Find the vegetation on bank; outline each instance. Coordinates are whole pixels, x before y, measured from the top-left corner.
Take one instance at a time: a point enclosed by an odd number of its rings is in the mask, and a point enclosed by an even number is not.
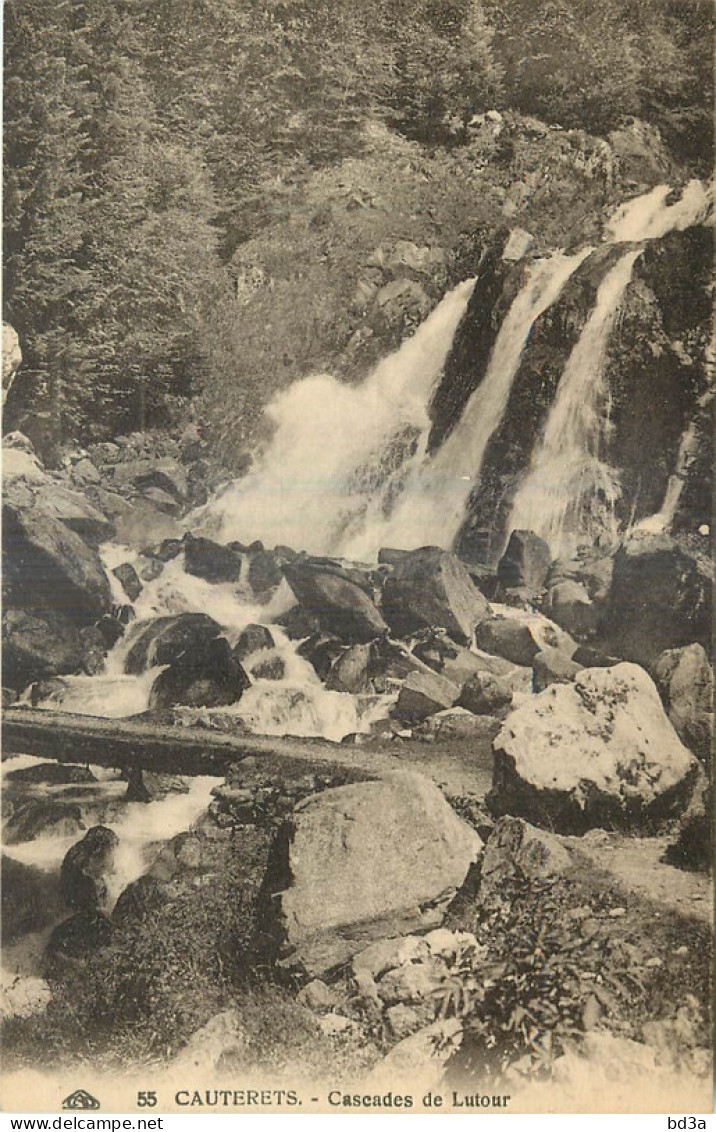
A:
[[[552,125],[602,136],[636,115],[660,129],[674,159],[697,173],[710,167],[710,7],[699,0],[688,5],[618,0],[595,6],[585,0],[484,0],[394,0],[356,5],[352,0],[265,0],[249,6],[218,0],[110,4],[103,0],[60,6],[47,0],[8,0],[5,9],[5,317],[18,329],[24,353],[23,371],[8,404],[7,425],[20,423],[25,409],[44,420],[50,440],[93,440],[178,419],[190,398],[203,391],[210,426],[232,393],[230,427],[248,434],[268,393],[324,359],[334,362],[355,330],[347,313],[360,256],[389,236],[452,248],[459,236],[500,222],[504,190],[550,165],[541,150],[475,140],[472,117],[491,109],[537,115]],[[236,300],[241,270],[262,249],[279,263],[269,324],[259,303],[248,322]],[[512,220],[551,215],[553,232],[561,237],[580,216],[570,210],[569,176],[517,207]],[[344,180],[344,200],[330,196]]]
[[[303,1078],[321,1080],[330,1065],[333,1081],[359,1076],[395,1044],[396,1038],[361,997],[348,969],[332,985],[342,1014],[352,1019],[356,1027],[334,1038],[321,1031],[318,1017],[296,998],[297,985],[285,973],[264,963],[256,946],[262,884],[270,837],[266,830],[239,825],[213,834],[200,885],[189,871],[142,890],[141,900],[119,901],[111,943],[85,958],[54,960],[49,976],[53,999],[44,1013],[5,1022],[3,1037],[7,1069],[35,1064],[39,1055],[48,1068],[87,1061],[106,1070],[151,1064],[159,1067],[180,1057],[189,1037],[222,1011],[236,1010],[241,1037],[238,1048],[225,1047],[222,1069],[263,1071],[273,1076],[298,1065]],[[504,1082],[548,1080],[563,1053],[580,1049],[586,1035],[598,1030],[649,1044],[666,1072],[675,1069],[700,1075],[708,1071],[710,926],[621,889],[584,860],[574,875],[536,881],[517,875],[484,900],[468,885],[454,900],[445,927],[475,933],[479,946],[457,949],[449,979],[431,999],[434,1018],[458,1018],[464,1029],[462,1048],[450,1061],[449,1080],[488,1087]],[[201,1049],[207,1066],[223,1052],[221,1042]]]

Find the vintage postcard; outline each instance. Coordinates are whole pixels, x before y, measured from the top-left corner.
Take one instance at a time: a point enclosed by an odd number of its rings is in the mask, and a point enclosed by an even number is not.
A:
[[[131,1114],[131,1128],[159,1128],[163,1115],[673,1113],[701,1128],[712,1109],[711,1011],[713,904],[711,875],[713,246],[712,5],[626,0],[146,0],[6,0],[4,7],[4,196],[2,638],[2,1102],[5,1113],[58,1113],[56,1127],[106,1128],[105,1114]]]

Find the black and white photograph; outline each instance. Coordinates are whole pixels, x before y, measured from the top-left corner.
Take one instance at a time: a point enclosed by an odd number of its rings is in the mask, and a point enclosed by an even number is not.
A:
[[[104,1114],[129,1113],[125,1128],[160,1129],[169,1116],[672,1114],[668,1127],[703,1128],[713,1108],[712,674],[714,311],[713,4],[697,0],[3,0],[2,816],[2,1112],[63,1114],[55,1128],[110,1128]]]

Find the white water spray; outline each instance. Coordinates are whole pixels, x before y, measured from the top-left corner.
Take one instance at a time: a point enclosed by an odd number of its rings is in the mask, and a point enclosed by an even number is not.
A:
[[[569,358],[559,384],[557,394],[546,424],[544,436],[533,456],[530,470],[514,501],[508,529],[529,529],[546,539],[554,555],[564,551],[589,527],[590,507],[597,506],[600,514],[590,516],[594,522],[605,522],[615,536],[614,505],[619,496],[618,480],[613,470],[599,458],[608,422],[609,391],[605,371],[606,354],[610,335],[623,297],[631,278],[634,264],[641,253],[638,249],[626,253],[606,275],[598,289],[595,306]]]
[[[233,485],[199,514],[207,525],[207,531],[226,541],[260,537],[268,546],[283,543],[319,554],[338,551],[343,531],[370,506],[377,485],[393,467],[401,464],[428,435],[430,398],[471,295],[475,281],[470,280],[457,286],[395,354],[383,360],[361,385],[349,386],[326,374],[309,377],[292,386],[269,405],[266,411],[277,427],[273,438],[256,471]]]

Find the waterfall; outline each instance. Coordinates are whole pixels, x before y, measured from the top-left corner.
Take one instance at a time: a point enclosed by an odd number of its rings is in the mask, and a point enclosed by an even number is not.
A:
[[[425,449],[430,426],[427,406],[472,293],[474,279],[456,286],[398,351],[381,362],[362,384],[350,386],[329,375],[314,375],[294,384],[271,402],[266,411],[276,428],[271,442],[253,473],[234,483],[199,514],[205,530],[224,541],[261,538],[267,545],[286,544],[316,553],[340,552],[348,530],[356,526],[370,509],[378,486],[410,461],[415,452]]]
[[[484,378],[470,398],[459,421],[443,444],[411,476],[393,514],[348,543],[344,551],[347,555],[370,556],[382,545],[410,548],[428,543],[450,548],[458,533],[469,497],[479,480],[480,470],[489,441],[503,419],[514,379],[534,322],[556,301],[570,277],[593,249],[588,248],[569,256],[559,252],[535,263],[525,284],[514,301],[502,325],[492,351]]]
[[[600,451],[608,423],[609,393],[605,370],[605,361],[609,338],[635,263],[642,250],[628,251],[607,273],[599,287],[594,308],[567,362],[545,428],[544,437],[533,455],[529,472],[515,498],[507,530],[529,528],[548,541],[554,555],[567,549],[568,544],[593,523],[605,522],[604,515],[589,513],[595,503],[606,516],[607,525],[615,535],[613,507],[619,496],[619,485],[615,472],[600,459]]]
[[[620,495],[619,473],[599,458],[609,427],[610,396],[605,365],[609,339],[622,300],[643,247],[628,251],[605,276],[598,290],[595,306],[565,367],[545,427],[544,436],[533,454],[527,475],[515,498],[507,530],[529,528],[547,540],[554,554],[568,552],[581,541],[589,541],[604,531],[613,539],[617,533],[614,506]],[[605,239],[612,243],[642,243],[707,221],[712,205],[711,194],[699,180],[690,181],[676,202],[667,204],[671,186],[661,185],[620,206],[605,226]],[[671,520],[681,492],[681,481],[672,476],[661,512],[650,521],[661,529]]]
[[[686,185],[678,201],[670,205],[665,203],[672,190],[669,185],[664,184],[621,205],[607,223],[605,230],[605,239],[611,243],[635,242],[662,237],[672,231],[679,231],[703,223],[709,214],[712,204],[711,194],[699,180],[694,179]]]
[[[676,516],[678,507],[685,487],[690,465],[697,455],[698,447],[698,416],[694,416],[688,424],[682,435],[676,459],[675,468],[668,480],[662,504],[658,512],[639,521],[634,530],[650,533],[659,533],[670,530]],[[703,414],[710,406],[715,396],[714,390],[710,389],[697,401],[697,411]]]
[[[481,381],[449,436],[433,454],[427,452],[430,401],[475,284],[471,279],[452,290],[400,350],[382,361],[362,384],[350,386],[326,374],[307,377],[276,397],[265,411],[275,427],[273,438],[253,471],[192,517],[194,529],[202,522],[204,532],[223,541],[262,539],[265,543],[362,560],[372,560],[380,546],[411,547],[427,544],[452,546],[461,528],[470,497],[479,486],[482,465],[491,440],[503,420],[521,357],[535,321],[557,300],[570,277],[593,249],[587,248],[571,256],[560,252],[532,264],[530,274],[503,321]],[[601,371],[609,334],[636,255],[631,249],[602,283],[594,311],[563,375],[544,439],[532,461],[528,479],[516,501],[513,521],[559,536],[589,519],[587,501],[601,498],[610,508],[620,491],[616,474],[597,458],[606,423],[602,414],[608,400]],[[639,243],[706,221],[712,203],[709,191],[696,179],[670,204],[671,187],[663,184],[620,206],[605,226],[605,240],[611,244]]]

